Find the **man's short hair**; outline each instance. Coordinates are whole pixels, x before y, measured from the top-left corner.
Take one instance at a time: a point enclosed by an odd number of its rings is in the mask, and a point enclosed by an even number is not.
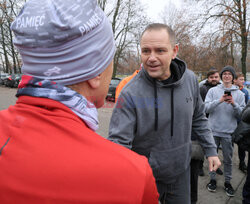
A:
[[[165,29],[167,32],[168,33],[170,42],[172,46],[176,46],[174,45],[178,42],[176,42],[176,37],[175,33],[168,25],[160,23],[151,23],[153,24],[149,24],[142,33],[140,39],[140,41],[143,35],[146,31],[157,30]]]
[[[208,78],[212,75],[216,73],[219,73],[218,70],[214,69],[211,69],[207,74],[207,78]]]
[[[237,73],[235,79],[238,79],[240,77],[245,77],[244,74],[240,73]]]

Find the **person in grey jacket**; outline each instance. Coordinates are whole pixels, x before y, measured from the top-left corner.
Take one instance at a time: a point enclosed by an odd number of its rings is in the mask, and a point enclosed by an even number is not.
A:
[[[220,75],[223,83],[214,87],[209,90],[206,96],[205,101],[205,107],[206,111],[209,115],[209,123],[212,130],[215,141],[218,147],[221,143],[223,155],[224,171],[225,180],[224,187],[227,195],[231,197],[234,196],[234,190],[229,181],[232,179],[232,157],[233,153],[232,138],[231,134],[233,133],[237,126],[237,122],[240,118],[241,112],[245,105],[244,95],[238,88],[238,87],[232,84],[235,77],[236,76],[234,68],[230,66],[227,66],[222,69]],[[216,192],[216,174],[213,170],[210,174],[211,179],[207,187],[207,189],[212,192]]]
[[[115,107],[111,118],[108,139],[114,142],[122,145],[138,153],[147,157],[152,168],[160,195],[160,200],[162,203],[175,204],[190,204],[190,170],[191,148],[191,132],[195,135],[203,147],[209,162],[209,166],[210,170],[216,170],[220,165],[216,150],[216,146],[204,112],[204,105],[200,96],[199,87],[195,74],[187,68],[185,62],[177,58],[178,46],[176,42],[174,31],[164,24],[155,23],[148,25],[142,34],[140,42],[141,50],[141,57],[143,65],[142,70],[122,89]]]

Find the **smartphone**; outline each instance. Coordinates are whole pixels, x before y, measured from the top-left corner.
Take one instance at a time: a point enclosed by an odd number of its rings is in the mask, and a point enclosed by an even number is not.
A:
[[[231,96],[231,91],[224,91],[224,95],[225,93],[226,95]]]

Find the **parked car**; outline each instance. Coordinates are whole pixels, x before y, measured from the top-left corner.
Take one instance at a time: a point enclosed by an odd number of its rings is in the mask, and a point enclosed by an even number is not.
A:
[[[19,83],[21,78],[21,74],[12,74],[6,79],[5,86],[8,87],[14,88],[14,87],[16,88],[17,87]]]
[[[120,82],[122,80],[119,78],[112,78],[109,86],[109,90],[106,98],[108,100],[115,100],[115,96],[116,88]]]
[[[7,79],[10,75],[7,73],[4,73],[0,74],[0,85],[5,85],[5,83]]]

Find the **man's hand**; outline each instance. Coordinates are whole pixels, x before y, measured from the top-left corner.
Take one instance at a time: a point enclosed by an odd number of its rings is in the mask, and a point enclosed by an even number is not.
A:
[[[234,100],[232,96],[230,95],[225,94],[220,98],[220,102],[226,102],[226,103],[234,105]]]
[[[219,156],[212,156],[207,158],[209,163],[209,171],[216,171],[219,167],[220,165],[221,167],[221,163],[218,157]]]
[[[234,105],[234,100],[232,96],[230,95],[231,96],[226,96],[225,98],[225,102],[229,104]]]

